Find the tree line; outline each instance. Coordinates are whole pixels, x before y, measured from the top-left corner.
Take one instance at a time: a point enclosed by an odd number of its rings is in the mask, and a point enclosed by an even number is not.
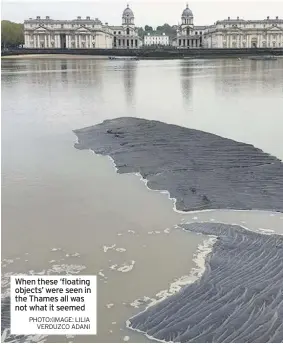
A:
[[[1,23],[1,48],[14,48],[24,44],[24,26],[25,25],[16,23],[6,20],[2,20]]]
[[[176,25],[170,26],[169,24],[165,23],[165,24],[161,26],[157,26],[156,30],[154,30],[152,26],[147,25],[146,24],[144,28],[142,27],[138,28],[138,33],[141,38],[145,38],[143,37],[149,33],[152,34],[162,35],[160,34],[164,33],[171,38],[175,37],[177,33],[177,27]]]

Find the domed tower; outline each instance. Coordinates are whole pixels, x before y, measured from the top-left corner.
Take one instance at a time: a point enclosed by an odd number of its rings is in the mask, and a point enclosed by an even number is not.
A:
[[[181,18],[182,21],[182,25],[193,25],[193,14],[191,10],[190,8],[189,10],[188,4],[187,4],[185,9],[183,10]]]
[[[128,3],[127,6],[127,8],[123,11],[122,18],[122,25],[129,26],[134,25],[134,16],[133,12],[129,7]]]
[[[191,10],[189,9],[188,4],[187,4],[185,9],[183,11],[181,17],[182,22],[180,28],[180,34],[185,36],[189,36],[192,34],[193,28],[193,14]]]

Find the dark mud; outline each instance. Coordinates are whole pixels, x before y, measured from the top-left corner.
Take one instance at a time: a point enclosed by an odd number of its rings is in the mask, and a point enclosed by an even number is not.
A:
[[[11,335],[10,332],[10,296],[6,296],[1,299],[1,343],[4,342],[24,343],[31,342],[37,342],[37,340],[33,341],[31,337],[30,339],[29,336],[23,335]],[[7,333],[4,332],[7,331]]]
[[[151,307],[129,320],[131,328],[142,331],[158,340],[178,342],[255,342],[262,343],[283,341],[283,236],[258,234],[235,225],[204,223],[181,225],[187,230],[208,235],[214,235],[219,238],[214,245],[212,251],[206,258],[206,269],[200,280],[184,288],[177,294]]]
[[[91,149],[97,153],[111,156],[117,165],[118,173],[139,172],[148,182],[148,187],[157,190],[168,190],[172,198],[176,198],[176,209],[184,211],[211,209],[266,210],[283,212],[283,163],[278,159],[249,144],[241,143],[212,134],[196,130],[149,120],[128,117],[104,121],[103,123],[87,128],[74,131],[78,138],[78,143],[74,146],[79,149]]]

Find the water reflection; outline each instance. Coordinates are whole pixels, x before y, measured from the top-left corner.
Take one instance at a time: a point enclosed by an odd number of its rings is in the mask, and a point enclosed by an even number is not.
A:
[[[134,105],[135,103],[135,86],[136,82],[137,62],[135,61],[125,61],[123,71],[124,88],[125,92],[126,101],[128,105]]]
[[[7,87],[1,91],[6,111],[2,111],[2,122],[8,123],[12,135],[15,129],[14,121],[21,121],[21,131],[25,122],[29,131],[36,124],[48,123],[50,130],[67,131],[101,122],[106,118],[126,116],[146,117],[210,132],[229,138],[253,144],[258,147],[277,156],[282,158],[282,117],[278,109],[282,108],[283,66],[283,58],[276,61],[260,61],[229,59],[162,61],[110,61],[106,58],[59,57],[53,58],[23,58],[2,60],[2,83]],[[249,130],[242,130],[245,123]],[[17,116],[11,117],[11,113],[16,113]]]
[[[193,85],[192,86],[193,78],[193,74],[195,63],[193,63],[189,61],[181,61],[180,64],[180,74],[181,90],[183,98],[183,103],[186,107],[190,105]]]
[[[59,83],[79,84],[94,85],[97,87],[102,87],[102,78],[101,71],[104,67],[103,64],[103,60],[74,59],[24,59],[19,61],[10,59],[12,60],[7,60],[2,68],[2,76],[4,80],[10,80],[16,83],[21,79],[28,79],[28,83],[36,84],[40,85],[49,84],[55,85]]]
[[[248,94],[252,96],[263,90],[268,93],[277,90],[278,92],[278,86],[283,85],[283,74],[282,63],[280,60],[274,61],[258,61],[243,59],[244,60],[229,59],[225,60],[216,61],[216,67],[214,70],[214,79],[215,91],[220,94],[243,95]]]

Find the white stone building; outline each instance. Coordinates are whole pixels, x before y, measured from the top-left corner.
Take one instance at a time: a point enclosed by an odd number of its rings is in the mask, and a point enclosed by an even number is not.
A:
[[[144,46],[168,46],[170,43],[169,36],[164,33],[161,35],[156,34],[152,34],[148,33],[144,38]]]
[[[209,48],[251,48],[255,47],[260,48],[278,48],[283,47],[283,20],[278,18],[267,18],[263,20],[245,20],[237,18],[238,19],[232,19],[229,17],[225,20],[218,21],[213,25],[206,28],[204,36],[204,47]]]
[[[131,49],[140,48],[143,43],[142,39],[138,36],[138,28],[135,27],[133,11],[128,7],[122,12],[122,24],[119,26],[110,26],[106,23],[104,24],[97,18],[92,20],[90,17],[82,18],[78,16],[75,20],[55,20],[48,17],[42,18],[38,17],[24,21],[24,31],[25,43],[24,47],[29,48],[46,49],[50,48],[73,49],[91,49],[95,48],[106,49],[116,48],[117,49]],[[253,20],[231,19],[221,20],[210,26],[195,26],[193,13],[187,5],[183,11],[181,17],[181,23],[177,28],[177,34],[172,43],[176,47],[180,49],[197,48],[250,48],[254,47],[263,48],[278,48],[283,47],[283,19],[275,18],[267,18],[263,20]],[[165,46],[171,44],[168,35],[148,35],[144,37],[144,45],[158,45]]]
[[[102,49],[121,48],[137,48],[142,45],[142,41],[138,34],[138,30],[135,26],[134,21],[134,15],[131,9],[127,6],[122,15],[122,26],[109,26],[108,23],[103,24],[98,18],[92,20],[90,17],[82,18],[79,16],[73,20],[55,20],[48,17],[42,18],[38,17],[24,21],[24,31],[25,43],[24,47],[29,48],[35,48],[46,49],[50,48],[73,49],[87,49],[98,48]]]
[[[133,48],[139,48],[142,44],[142,40],[138,35],[138,28],[135,27],[134,20],[134,16],[133,12],[129,7],[127,4],[127,8],[123,11],[122,18],[122,25],[120,26],[111,26],[111,28],[113,36],[113,47],[116,48],[128,49]]]
[[[203,34],[206,28],[205,26],[194,26],[194,17],[192,12],[189,8],[188,3],[183,11],[181,17],[181,23],[177,29],[177,36],[173,40],[173,45],[180,49],[197,48],[202,47],[203,43]]]

